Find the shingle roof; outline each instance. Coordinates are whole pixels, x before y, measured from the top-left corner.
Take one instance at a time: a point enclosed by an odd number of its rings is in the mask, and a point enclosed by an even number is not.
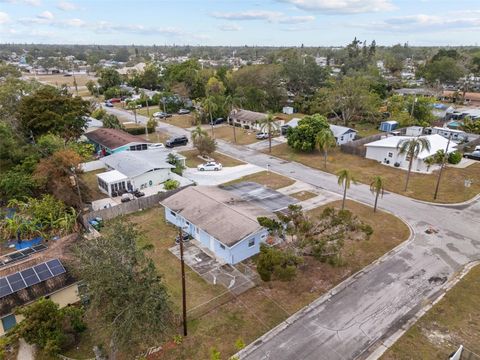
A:
[[[237,122],[242,121],[253,123],[263,120],[267,115],[268,114],[246,110],[242,110],[244,109],[240,110],[235,110],[231,113],[230,117],[237,121]]]
[[[101,160],[110,168],[114,169],[131,178],[156,169],[174,168],[175,167],[167,162],[168,155],[172,152],[166,149],[154,149],[156,150],[132,151],[126,151],[113,154],[102,158]]]
[[[330,124],[330,128],[334,136],[337,137],[341,136],[348,132],[358,132],[355,130],[347,127]]]
[[[190,222],[197,226],[224,244],[230,247],[237,243],[248,236],[257,232],[262,229],[256,219],[260,216],[272,216],[266,210],[244,200],[228,191],[212,186],[197,186],[193,187],[189,187],[165,199],[161,204],[179,214]]]
[[[105,128],[101,128],[85,134],[88,139],[107,148],[112,150],[130,143],[150,143],[150,141],[147,141],[138,136],[132,135],[122,130],[116,129]]]

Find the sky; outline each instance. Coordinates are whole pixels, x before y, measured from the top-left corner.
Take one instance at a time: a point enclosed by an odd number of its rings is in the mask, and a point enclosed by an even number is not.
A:
[[[411,45],[426,46],[442,45],[440,46],[475,45],[480,41],[480,0],[149,0],[95,0],[52,0],[0,0],[0,42],[66,44],[165,45],[214,45],[237,46],[248,45],[271,46],[344,46],[355,37],[368,42],[375,40],[380,45],[390,45],[407,42]]]

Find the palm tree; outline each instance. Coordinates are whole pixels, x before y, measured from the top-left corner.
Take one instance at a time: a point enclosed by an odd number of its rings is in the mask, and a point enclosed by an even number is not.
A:
[[[206,131],[199,126],[201,125],[197,125],[197,127],[191,132],[191,136],[193,143],[198,138],[200,138],[208,135]]]
[[[338,185],[342,186],[344,189],[343,199],[342,204],[342,210],[344,210],[345,206],[346,195],[347,191],[352,183],[356,184],[356,181],[349,169],[343,169],[338,172],[337,171],[338,181]]]
[[[324,166],[326,169],[327,165],[328,149],[333,148],[336,146],[336,139],[332,132],[330,128],[324,128],[317,134],[316,139],[316,144],[321,151],[323,151],[324,157]]]
[[[404,192],[407,191],[410,176],[413,163],[414,160],[418,158],[418,156],[421,152],[425,150],[429,151],[431,147],[430,141],[425,138],[416,137],[414,138],[409,138],[398,141],[397,148],[399,150],[399,154],[404,154],[409,163]]]
[[[209,113],[211,128],[212,139],[213,137],[214,139],[214,134],[213,113],[218,110],[218,107],[216,103],[214,98],[212,96],[206,97],[202,103],[203,109]]]
[[[241,106],[242,98],[238,96],[227,95],[225,99],[225,107],[227,108],[228,112],[227,119],[227,123],[230,123],[230,115],[233,111],[233,109],[237,106]],[[232,122],[234,143],[236,143],[236,127],[234,123],[233,124]]]
[[[262,131],[266,130],[268,134],[269,144],[269,151],[271,154],[272,142],[272,135],[274,131],[279,129],[279,125],[275,120],[275,118],[273,114],[269,112],[266,117],[259,121],[258,123]]]
[[[378,199],[380,194],[383,198],[384,190],[384,179],[380,176],[374,176],[374,177],[370,185],[370,190],[375,196],[374,208],[374,212],[376,212]]]

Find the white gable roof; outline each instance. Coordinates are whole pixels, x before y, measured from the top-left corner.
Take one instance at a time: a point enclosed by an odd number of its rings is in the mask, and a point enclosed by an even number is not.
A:
[[[358,132],[355,130],[347,127],[330,124],[330,128],[334,136],[338,138],[339,137],[349,132]]]
[[[430,151],[424,150],[419,154],[418,158],[423,159],[427,158],[435,154],[439,150],[445,150],[449,140],[438,134],[421,136],[419,138],[424,138],[430,141]],[[403,140],[407,139],[411,139],[414,137],[406,136],[391,136],[363,145],[367,147],[387,148],[396,149],[399,143]],[[455,151],[457,147],[457,143],[451,142],[450,141],[448,153]]]

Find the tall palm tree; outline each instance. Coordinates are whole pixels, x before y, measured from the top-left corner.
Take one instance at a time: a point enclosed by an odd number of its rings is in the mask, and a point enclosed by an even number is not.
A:
[[[337,171],[338,181],[338,185],[342,186],[344,190],[342,205],[342,210],[344,210],[345,206],[346,195],[347,191],[352,183],[356,184],[356,181],[349,169],[343,169],[338,172]]]
[[[326,169],[327,165],[328,150],[335,147],[337,143],[336,144],[336,139],[332,132],[330,128],[324,128],[317,134],[316,139],[316,144],[321,151],[323,151],[324,157],[324,166]]]
[[[279,130],[279,125],[275,120],[275,118],[273,114],[269,112],[266,117],[259,121],[258,123],[262,131],[266,131],[268,133],[269,147],[269,151],[271,154],[272,142],[272,135],[274,131]]]
[[[191,136],[193,143],[198,138],[200,138],[208,135],[206,131],[199,126],[201,125],[197,125],[197,127],[191,132]]]
[[[370,190],[375,196],[374,208],[374,212],[376,212],[378,199],[380,195],[383,197],[384,189],[384,179],[380,176],[374,176],[371,183],[370,184]]]
[[[209,113],[211,128],[211,133],[213,139],[214,137],[214,130],[213,117],[213,113],[218,110],[218,107],[216,103],[214,98],[212,96],[208,96],[210,97],[205,98],[202,103],[202,108]]]
[[[397,148],[399,150],[399,154],[404,154],[409,163],[404,191],[407,191],[410,176],[413,163],[414,160],[418,158],[418,156],[421,152],[425,150],[429,151],[431,147],[430,141],[428,139],[419,137],[409,138],[398,141]]]
[[[237,96],[227,95],[225,99],[225,108],[226,106],[228,112],[227,119],[227,123],[230,123],[230,115],[233,111],[234,108],[238,106],[241,107],[241,102],[242,104],[243,98],[239,96]],[[236,137],[236,127],[234,123],[233,124],[232,122],[234,143],[236,143],[237,142]]]

